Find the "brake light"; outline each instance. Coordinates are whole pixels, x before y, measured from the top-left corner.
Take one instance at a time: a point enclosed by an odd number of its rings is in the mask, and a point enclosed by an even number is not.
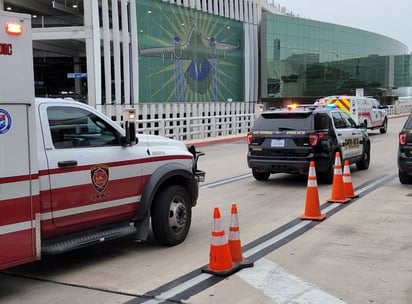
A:
[[[407,136],[406,137],[406,132],[400,132],[399,135],[399,143],[400,145],[404,145],[406,144],[406,140]]]
[[[320,142],[321,140],[324,136],[324,134],[322,133],[313,133],[309,135],[309,142],[311,146],[317,146]]]
[[[13,35],[20,35],[22,33],[23,29],[23,27],[21,23],[15,22],[7,22],[6,25],[5,29],[6,33]]]
[[[247,142],[249,146],[252,142],[252,138],[253,138],[252,132],[248,132],[247,135]]]

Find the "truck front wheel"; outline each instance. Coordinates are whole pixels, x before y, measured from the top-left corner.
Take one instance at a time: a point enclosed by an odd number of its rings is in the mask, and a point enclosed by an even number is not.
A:
[[[254,167],[252,170],[253,177],[257,180],[260,181],[264,181],[268,180],[268,179],[270,175],[270,173],[268,172],[261,172],[257,171]]]
[[[160,191],[155,198],[152,205],[152,229],[156,238],[161,244],[171,246],[176,245],[184,241],[189,231],[191,223],[191,209],[190,198],[186,190],[182,186],[176,185],[172,185]]]

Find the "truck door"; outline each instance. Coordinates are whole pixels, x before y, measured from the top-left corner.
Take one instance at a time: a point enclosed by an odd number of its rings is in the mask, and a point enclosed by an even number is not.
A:
[[[30,151],[28,127],[28,105],[6,104],[2,103],[0,106],[0,242],[1,246],[0,255],[0,269],[13,266],[21,263],[30,261],[35,259],[36,254],[35,245],[35,228],[33,216],[34,212],[33,204],[37,196],[30,194],[35,194],[32,190],[32,177],[37,181],[37,177],[31,174],[31,168]]]
[[[348,159],[362,154],[362,144],[361,146],[362,138],[362,133],[360,129],[356,128],[356,124],[352,118],[347,114],[343,112],[333,112],[332,114],[335,127],[339,143],[342,145],[342,159]]]
[[[141,167],[138,160],[145,155],[145,148],[120,146],[120,131],[101,116],[85,107],[74,105],[62,105],[55,104],[41,104],[40,109],[50,183],[51,212],[53,224],[58,227],[66,227],[75,225],[84,228],[106,223],[115,220],[129,219],[135,211],[140,200],[141,188]]]
[[[370,99],[370,103],[372,106],[372,125],[375,126],[379,126],[383,124],[383,117],[384,119],[383,111],[379,108],[379,104],[377,100],[375,99]]]

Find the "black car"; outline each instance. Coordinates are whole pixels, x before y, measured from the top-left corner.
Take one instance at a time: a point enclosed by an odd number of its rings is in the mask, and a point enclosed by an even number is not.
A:
[[[342,110],[335,107],[310,105],[302,105],[295,107],[291,106],[287,108],[265,111],[257,119],[247,137],[248,141],[248,152],[247,159],[248,165],[252,170],[253,175],[256,180],[267,180],[272,173],[308,174],[309,161],[315,161],[316,173],[325,183],[333,183],[335,158],[336,152],[340,152],[342,162],[347,159],[350,164],[355,163],[359,170],[368,169],[370,161],[370,141],[364,125],[358,126],[350,116]]]
[[[410,114],[399,133],[398,158],[397,157],[398,168],[398,172],[399,180],[401,184],[412,184],[412,114]]]

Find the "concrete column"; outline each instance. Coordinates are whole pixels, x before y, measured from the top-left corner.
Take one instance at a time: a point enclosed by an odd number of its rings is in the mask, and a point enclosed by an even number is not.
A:
[[[112,64],[111,57],[111,47],[110,26],[109,9],[108,0],[102,0],[102,18],[103,40],[103,47],[104,69],[105,95],[105,104],[108,105],[112,103],[112,83],[111,68]]]
[[[86,53],[87,75],[87,103],[94,108],[97,105],[101,105],[102,101],[101,87],[101,63],[100,40],[99,15],[99,9],[98,0],[91,0],[87,1],[84,1],[84,20],[86,36]]]
[[[131,95],[132,93],[131,99],[131,103],[134,104],[139,102],[139,74],[138,55],[139,57],[138,50],[138,35],[137,26],[136,5],[136,1],[130,1],[130,18],[131,26],[130,31],[131,37],[132,71],[132,79],[131,84],[132,82]]]
[[[76,94],[82,94],[82,87],[81,89],[82,79],[80,78],[75,78],[74,81],[75,85],[74,90]],[[74,64],[74,71],[75,73],[79,73],[81,72],[81,68],[79,62],[79,56],[78,58],[77,56],[73,58]]]

